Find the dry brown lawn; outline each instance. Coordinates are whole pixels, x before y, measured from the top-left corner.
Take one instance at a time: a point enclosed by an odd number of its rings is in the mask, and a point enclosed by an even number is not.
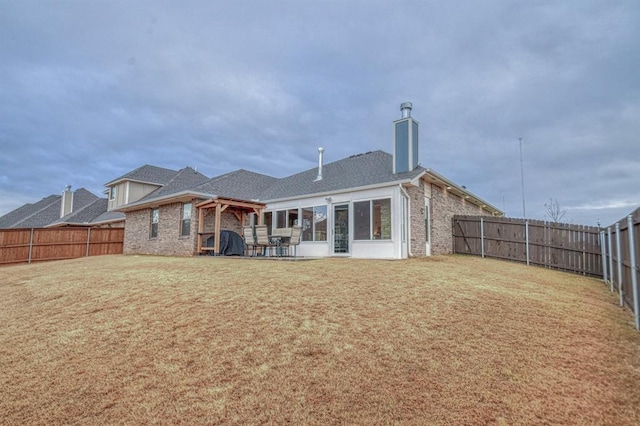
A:
[[[599,280],[505,262],[452,256],[394,261],[331,259],[297,262],[281,262],[220,258],[184,258],[129,256],[103,256],[76,260],[0,268],[0,424],[17,424],[402,424],[587,424],[640,425],[640,334],[634,330],[630,311],[617,306],[617,297]]]

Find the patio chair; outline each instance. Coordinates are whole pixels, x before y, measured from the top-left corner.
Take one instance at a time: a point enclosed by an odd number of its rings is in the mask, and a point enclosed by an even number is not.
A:
[[[256,225],[255,227],[256,247],[261,247],[263,250],[266,249],[268,254],[271,255],[273,247],[277,246],[271,242],[269,238],[267,225]]]
[[[298,256],[297,255],[297,247],[300,243],[301,237],[301,227],[298,225],[294,225],[291,231],[291,235],[289,239],[288,239],[282,243],[281,247],[285,252],[288,257],[289,255],[289,248],[293,245],[294,253],[294,257]]]
[[[251,256],[256,256],[256,248],[257,244],[254,232],[253,226],[243,226],[243,238],[246,246],[249,251],[250,249]]]

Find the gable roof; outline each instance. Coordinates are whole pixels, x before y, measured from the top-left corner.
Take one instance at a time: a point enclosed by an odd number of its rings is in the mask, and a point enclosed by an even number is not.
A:
[[[163,203],[184,201],[194,197],[205,198],[209,198],[210,194],[199,194],[192,189],[198,186],[210,179],[203,174],[190,167],[186,167],[175,173],[173,177],[162,186],[138,200],[113,210],[116,211],[126,211],[133,210],[147,206],[155,206]]]
[[[62,195],[51,195],[33,204],[26,204],[0,218],[0,228],[36,228],[45,227],[60,221],[61,205]],[[100,199],[94,194],[84,188],[80,188],[73,192],[73,205],[72,212],[68,216],[78,212]]]
[[[186,167],[173,174],[175,175],[161,187],[142,198],[140,201],[147,201],[151,199],[155,199],[178,193],[182,191],[191,189],[201,184],[209,179],[208,177],[190,167]]]
[[[46,226],[49,227],[64,226],[68,225],[83,226],[96,225],[115,222],[124,221],[125,217],[123,213],[115,212],[108,212],[108,200],[105,198],[98,198],[88,204],[77,210],[75,209],[70,213]]]
[[[240,168],[239,170],[215,177],[200,185],[194,188],[195,191],[210,194],[217,196],[248,200],[253,200],[263,198],[262,195],[271,187],[280,180],[270,176],[249,171]]]
[[[500,210],[434,171],[420,166],[411,171],[402,173],[393,173],[393,155],[380,150],[355,155],[323,165],[323,178],[317,181],[318,171],[317,167],[283,178],[277,178],[241,169],[209,179],[189,167],[183,169],[168,183],[140,200],[123,206],[117,210],[123,212],[170,202],[184,201],[194,198],[209,199],[219,197],[259,201],[264,203],[319,194],[351,191],[365,188],[403,184],[414,182],[423,177],[429,181],[453,191],[458,195],[494,213],[502,214]]]
[[[323,165],[323,176],[322,180],[316,180],[318,173],[318,167],[278,180],[261,195],[260,200],[274,200],[299,196],[341,191],[375,185],[390,184],[410,181],[417,178],[425,172],[425,168],[419,167],[409,172],[393,174],[393,156],[380,150],[354,155],[347,158]]]
[[[125,180],[134,181],[144,183],[149,183],[159,185],[164,185],[174,178],[178,171],[150,165],[144,165],[117,178],[105,184],[105,186],[110,186]]]
[[[5,228],[28,227],[27,225],[19,226],[20,224],[29,220],[33,222],[42,222],[43,225],[36,225],[36,227],[51,223],[43,218],[49,217],[51,211],[57,211],[57,218],[59,218],[60,210],[60,195],[50,195],[35,203],[28,203],[0,217],[0,228]]]

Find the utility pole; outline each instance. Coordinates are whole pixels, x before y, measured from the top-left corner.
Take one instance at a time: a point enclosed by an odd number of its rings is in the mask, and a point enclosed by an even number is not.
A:
[[[522,137],[519,138],[520,154],[521,176],[522,198],[523,218],[526,218],[525,200],[524,183],[523,159],[522,148]]]

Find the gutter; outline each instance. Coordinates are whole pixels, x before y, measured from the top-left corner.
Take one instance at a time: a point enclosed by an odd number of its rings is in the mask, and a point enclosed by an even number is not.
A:
[[[431,169],[426,169],[427,174],[431,175],[434,178],[444,184],[447,190],[453,189],[460,194],[463,198],[468,199],[470,198],[476,201],[478,206],[490,212],[499,217],[504,217],[504,212],[491,204],[485,201],[465,188],[463,188]]]
[[[413,257],[411,246],[411,200],[407,192],[402,186],[402,184],[398,184],[401,194],[401,195],[407,199],[407,233],[408,233],[407,237],[408,255],[411,257]],[[402,245],[402,240],[401,243]]]

